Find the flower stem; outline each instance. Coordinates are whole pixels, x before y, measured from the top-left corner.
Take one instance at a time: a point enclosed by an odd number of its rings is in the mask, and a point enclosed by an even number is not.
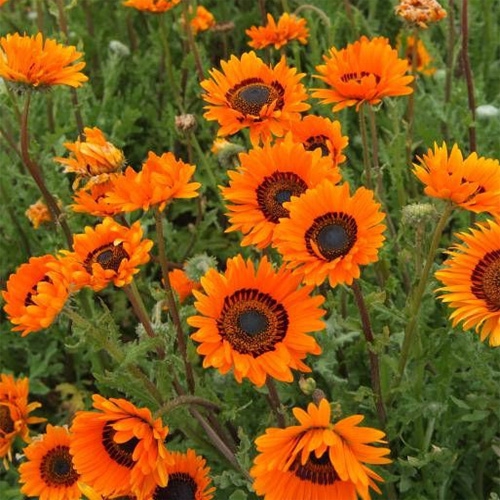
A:
[[[192,15],[190,9],[191,4],[190,0],[186,0],[182,2],[183,8],[184,26],[189,48],[194,57],[195,67],[197,72],[198,80],[201,81],[205,79],[203,65],[200,57],[198,49],[190,23]]]
[[[363,333],[368,344],[370,365],[370,371],[371,383],[375,396],[375,401],[378,417],[382,427],[386,426],[387,416],[382,393],[380,373],[380,367],[378,354],[374,350],[374,338],[369,315],[359,283],[355,280],[351,286],[357,306],[359,311],[362,324]]]
[[[194,392],[195,384],[193,369],[187,355],[187,346],[183,329],[176,302],[169,278],[168,262],[166,257],[165,242],[162,221],[162,215],[158,207],[154,206],[154,211],[156,232],[160,265],[162,274],[163,284],[167,297],[167,301],[169,312],[175,327],[177,335],[177,343],[184,363],[189,390],[192,394]]]
[[[414,127],[415,104],[416,80],[418,56],[418,52],[419,32],[417,27],[413,31],[413,43],[411,57],[411,73],[414,78],[411,83],[412,91],[408,96],[408,103],[406,116],[407,126],[406,149],[407,166],[412,164],[413,145]]]
[[[413,344],[421,302],[429,277],[430,273],[443,231],[453,210],[453,206],[450,201],[445,208],[436,226],[431,242],[424,266],[420,275],[420,278],[416,288],[412,294],[409,313],[409,320],[405,331],[397,375],[394,386],[397,387],[401,381],[408,361],[411,348]]]
[[[365,177],[366,186],[370,189],[372,189],[372,184],[371,167],[369,153],[369,149],[367,129],[366,127],[364,109],[366,104],[362,103],[359,109],[359,123],[362,143],[363,153],[363,163],[364,167]]]
[[[148,314],[141,296],[134,281],[133,281],[128,285],[124,286],[123,289],[128,298],[137,317],[143,326],[147,334],[151,338],[155,338],[156,334],[153,328]]]
[[[283,412],[283,407],[281,403],[279,395],[273,378],[267,375],[266,380],[266,385],[268,389],[268,400],[270,404],[271,408],[275,415],[279,428],[285,428],[286,424]]]
[[[29,129],[28,125],[29,119],[29,111],[31,94],[28,90],[26,97],[24,108],[21,117],[21,134],[20,138],[21,148],[21,156],[24,164],[40,190],[50,212],[51,217],[55,224],[60,224],[67,242],[69,248],[72,249],[72,235],[64,215],[62,213],[55,199],[46,186],[42,174],[40,166],[32,159],[29,153]]]
[[[219,411],[220,407],[216,404],[211,401],[201,397],[190,395],[180,395],[164,404],[162,407],[155,412],[155,418],[162,416],[177,408],[181,406],[190,405],[195,405],[207,408],[211,410]]]

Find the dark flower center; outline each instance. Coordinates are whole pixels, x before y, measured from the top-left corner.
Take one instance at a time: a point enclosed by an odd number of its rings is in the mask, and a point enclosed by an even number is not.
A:
[[[262,212],[268,221],[277,224],[280,218],[289,217],[289,211],[282,206],[284,202],[290,201],[291,196],[299,196],[305,192],[308,187],[305,181],[295,173],[291,172],[281,172],[275,171],[274,173],[266,177],[258,187],[256,191],[258,204]]]
[[[39,468],[41,479],[50,487],[69,487],[78,481],[79,475],[73,467],[71,456],[69,452],[69,446],[60,446],[55,447],[47,452],[42,459]]]
[[[9,407],[0,403],[0,437],[9,434],[14,431],[14,422],[12,419]]]
[[[126,250],[123,247],[123,242],[116,245],[110,243],[95,249],[88,254],[83,264],[88,273],[92,273],[92,264],[96,263],[100,264],[103,269],[118,272],[121,263],[123,259],[127,259],[130,257]]]
[[[250,116],[260,118],[260,113],[263,107],[276,101],[275,109],[279,110],[283,109],[284,101],[283,97],[284,93],[284,88],[277,82],[272,82],[270,85],[265,83],[259,78],[250,78],[242,81],[235,86],[226,93],[226,97],[231,107],[246,116]]]
[[[311,255],[330,261],[343,256],[347,255],[356,242],[357,238],[357,223],[353,217],[343,212],[330,212],[315,219],[305,234],[305,239],[306,247]]]
[[[35,305],[35,303],[33,299],[33,296],[37,294],[38,290],[38,285],[43,282],[53,283],[53,282],[49,276],[45,275],[45,276],[32,286],[31,290],[27,293],[24,302],[24,304],[26,307],[30,305]]]
[[[102,442],[105,449],[111,459],[120,465],[129,469],[133,467],[135,463],[132,457],[139,440],[135,437],[123,443],[118,443],[113,439],[116,432],[111,425],[112,422],[105,425],[102,432]]]
[[[307,461],[303,466],[301,463],[301,454],[299,453],[297,457],[291,465],[289,470],[294,473],[295,476],[303,480],[311,482],[315,484],[324,485],[333,485],[339,478],[330,460],[328,451],[325,451],[320,457],[316,457],[314,453],[311,453]]]
[[[475,267],[472,273],[471,280],[471,291],[477,298],[485,301],[487,305],[488,310],[494,312],[500,311],[500,250],[495,250],[485,254]]]
[[[362,79],[371,75],[373,75],[375,78],[376,83],[379,83],[381,79],[379,75],[377,75],[374,73],[363,71],[359,72],[344,73],[340,78],[341,82],[347,83],[350,81],[354,80],[358,83],[361,83]]]
[[[153,496],[153,500],[196,500],[197,485],[193,478],[188,473],[174,473],[169,475],[168,483],[166,487],[157,487],[154,492]]]
[[[269,351],[275,350],[275,345],[284,338],[288,330],[288,315],[286,309],[271,296],[256,289],[240,289],[225,298],[223,307],[217,322],[219,334],[230,343],[233,349],[242,354],[249,354],[255,358]]]
[[[327,144],[328,137],[324,135],[315,135],[317,136],[312,136],[306,139],[304,143],[304,148],[308,151],[313,151],[318,148],[321,150],[322,156],[329,156],[331,153],[329,148]]]

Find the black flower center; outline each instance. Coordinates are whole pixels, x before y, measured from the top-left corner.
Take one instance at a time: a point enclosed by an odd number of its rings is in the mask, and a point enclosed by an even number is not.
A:
[[[311,453],[307,461],[303,466],[301,463],[301,454],[299,453],[297,457],[291,465],[289,470],[294,473],[295,476],[305,481],[311,482],[315,484],[324,485],[333,485],[339,478],[330,460],[328,451],[325,451],[320,457],[316,457],[314,453]]]
[[[472,273],[471,280],[472,285],[471,290],[476,297],[485,301],[487,305],[488,310],[495,312],[500,311],[500,250],[495,250],[485,254],[475,267]]]
[[[43,457],[40,463],[39,469],[42,480],[50,487],[69,487],[78,481],[79,475],[73,467],[71,456],[69,452],[69,446],[59,446],[55,447],[47,452]]]
[[[262,212],[268,221],[277,224],[280,218],[289,217],[289,211],[282,206],[284,202],[290,201],[291,196],[299,196],[305,192],[308,187],[305,181],[295,173],[291,172],[281,172],[275,171],[274,173],[266,177],[258,187],[256,191],[258,204]]]
[[[284,338],[288,330],[288,315],[286,309],[271,296],[256,289],[240,289],[225,298],[223,307],[217,322],[219,334],[230,343],[233,349],[242,354],[249,354],[255,358],[269,351],[275,350],[275,345]]]
[[[105,425],[102,432],[102,442],[105,449],[111,459],[120,465],[129,469],[133,467],[135,463],[132,457],[139,440],[135,437],[123,443],[118,443],[113,439],[116,432],[111,425],[112,422]]]
[[[371,75],[375,76],[376,83],[379,83],[381,79],[380,76],[374,73],[363,71],[359,72],[355,72],[347,73],[343,74],[340,78],[342,82],[347,83],[350,81],[354,80],[358,83],[361,83],[362,79],[368,77]]]
[[[14,430],[14,422],[12,419],[9,407],[6,405],[0,404],[0,437],[12,433]]]
[[[357,238],[357,223],[353,217],[343,212],[330,212],[315,219],[305,234],[306,247],[310,254],[328,261],[347,255],[356,242]]]
[[[53,283],[53,282],[49,276],[45,275],[45,276],[32,286],[31,290],[27,293],[24,302],[24,304],[26,307],[30,305],[35,305],[35,303],[32,297],[38,293],[38,285],[43,282]]]
[[[330,150],[328,146],[328,137],[324,135],[315,135],[317,136],[312,136],[308,138],[304,141],[304,148],[308,151],[313,151],[319,148],[321,150],[322,156],[328,156],[331,154]]]
[[[260,118],[260,113],[263,107],[276,101],[275,109],[279,110],[283,108],[284,102],[283,97],[284,93],[284,89],[278,82],[274,82],[267,84],[258,78],[250,78],[242,81],[235,86],[226,93],[226,97],[231,107],[246,116],[250,116]]]
[[[96,263],[100,264],[103,269],[108,270],[113,270],[117,273],[123,259],[127,259],[130,257],[126,250],[123,247],[123,242],[116,245],[110,243],[99,247],[88,254],[83,264],[88,273],[92,273],[92,264]]]
[[[174,473],[169,475],[168,483],[166,487],[157,487],[154,492],[153,496],[153,500],[196,500],[197,485],[193,478],[188,473]]]

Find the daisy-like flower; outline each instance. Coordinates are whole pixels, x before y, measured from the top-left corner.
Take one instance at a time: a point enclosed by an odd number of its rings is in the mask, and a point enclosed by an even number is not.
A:
[[[364,500],[370,500],[369,488],[380,492],[375,482],[384,480],[364,464],[386,464],[392,461],[385,456],[391,452],[388,448],[373,446],[372,443],[383,443],[384,433],[374,428],[357,426],[365,418],[361,415],[353,415],[332,424],[330,406],[326,399],[322,399],[317,406],[313,402],[308,405],[307,412],[299,408],[293,408],[293,414],[300,424],[282,429],[278,428],[267,429],[266,433],[256,439],[256,446],[259,453],[249,474],[255,479],[253,486],[258,495],[263,495],[266,500],[287,500],[291,498],[299,498],[303,500],[323,499],[334,500],[357,500],[358,495]]]
[[[307,151],[313,151],[319,148],[323,156],[328,156],[332,159],[334,167],[344,162],[346,158],[342,151],[348,146],[348,137],[342,135],[341,126],[340,122],[336,120],[333,121],[328,118],[312,115],[308,115],[301,120],[292,123],[290,129],[294,141],[302,143],[304,147]]]
[[[395,12],[407,22],[424,29],[428,27],[427,24],[439,21],[445,18],[448,14],[436,0],[400,0],[398,5],[395,8]]]
[[[197,182],[191,182],[196,167],[179,160],[170,152],[164,153],[160,156],[150,151],[147,160],[143,163],[141,172],[137,172],[129,166],[124,173],[113,178],[113,187],[105,198],[106,202],[113,206],[119,207],[121,211],[128,212],[140,209],[147,210],[156,204],[161,212],[172,199],[193,198],[198,196],[198,190],[201,184]]]
[[[38,257],[31,257],[28,263],[23,264],[8,278],[6,290],[1,293],[5,301],[4,309],[9,319],[15,325],[12,330],[22,332],[22,336],[47,328],[53,323],[67,301],[70,293],[77,288],[72,286],[71,277],[66,276],[61,270],[61,261],[51,254]]]
[[[416,45],[416,71],[425,75],[431,75],[436,72],[436,68],[432,66],[432,59],[425,46],[424,42],[420,39],[418,39]],[[413,60],[413,56],[415,49],[415,37],[411,35],[405,38],[405,43],[403,44],[400,37],[398,37],[398,50],[399,52],[404,44],[404,56],[407,60],[411,71]]]
[[[324,58],[325,64],[315,67],[320,74],[316,76],[327,84],[329,88],[325,89],[317,89],[311,94],[325,104],[334,103],[333,112],[338,111],[346,107],[355,105],[357,110],[362,103],[366,102],[372,105],[378,104],[385,97],[406,95],[412,93],[413,89],[410,85],[414,77],[406,74],[409,68],[407,60],[399,58],[397,51],[390,46],[387,37],[377,37],[370,40],[363,35],[359,40],[343,49],[339,50],[333,47]]]
[[[360,276],[360,266],[375,262],[378,258],[378,251],[384,240],[383,232],[386,228],[382,222],[386,215],[380,211],[380,204],[376,202],[372,191],[361,186],[351,197],[348,183],[337,186],[326,180],[298,198],[294,198],[284,206],[289,210],[289,218],[281,219],[274,232],[274,244],[283,257],[287,267],[302,275],[305,283],[313,285],[320,285],[328,278],[332,287],[342,283],[349,285]]]
[[[108,178],[101,182],[92,182],[79,189],[74,193],[73,198],[75,203],[71,205],[71,209],[75,212],[82,213],[87,213],[94,216],[101,217],[112,216],[122,212],[121,207],[107,202],[107,195],[113,190],[113,179],[118,174],[109,174]]]
[[[151,257],[149,253],[154,241],[147,239],[143,239],[143,232],[138,220],[130,227],[126,227],[119,224],[110,217],[106,217],[102,223],[98,224],[94,228],[87,226],[83,234],[78,234],[74,236],[73,252],[64,252],[68,261],[74,261],[82,267],[80,273],[74,272],[74,277],[78,282],[90,287],[95,291],[103,290],[111,281],[118,287],[129,285],[135,274],[139,272],[138,266],[147,263]]]
[[[193,290],[201,287],[200,283],[192,280],[188,277],[185,271],[181,269],[175,269],[169,272],[169,277],[170,283],[173,289],[177,295],[181,304],[191,295]]]
[[[276,66],[270,67],[252,51],[242,55],[240,59],[233,55],[230,60],[221,62],[222,72],[215,69],[210,71],[211,78],[202,81],[201,85],[206,92],[201,96],[208,103],[204,117],[208,120],[217,120],[220,126],[218,136],[232,135],[245,128],[249,128],[252,143],[264,142],[274,136],[283,136],[290,122],[300,119],[300,113],[310,108],[306,101],[308,96],[305,88],[300,82],[304,74],[297,74],[295,68],[288,67],[284,56]]]
[[[173,462],[167,465],[168,483],[165,487],[158,486],[153,493],[152,500],[212,500],[215,488],[210,487],[211,480],[209,476],[210,468],[206,466],[206,460],[200,456],[196,455],[194,450],[188,449],[186,453],[174,452],[170,452],[170,458]]]
[[[125,399],[112,398],[108,399],[96,394],[93,397],[93,407],[98,411],[80,411],[76,413],[71,426],[72,436],[70,450],[75,468],[80,475],[82,482],[89,485],[104,496],[136,495],[139,500],[151,499],[153,490],[158,486],[165,487],[168,481],[167,466],[172,462],[164,444],[169,428],[163,425],[160,418],[154,420],[149,409],[137,407]]]
[[[102,131],[96,127],[92,128],[84,127],[84,139],[78,139],[74,142],[65,142],[64,145],[71,154],[69,158],[55,157],[54,160],[66,166],[63,172],[76,174],[76,178],[73,187],[77,187],[82,179],[94,179],[94,182],[103,182],[108,174],[121,170],[125,163],[125,159],[122,151],[111,143],[107,141]],[[105,178],[101,178],[104,173]]]
[[[127,0],[122,4],[127,7],[131,7],[141,11],[145,11],[155,13],[160,13],[165,12],[171,9],[177,5],[182,1],[180,0]]]
[[[34,36],[22,35],[15,33],[0,38],[0,76],[6,80],[34,88],[42,88],[54,85],[67,85],[73,87],[79,87],[89,79],[81,71],[85,66],[85,62],[75,62],[83,55],[73,46],[64,46],[51,39],[43,39],[41,32]]]
[[[461,241],[447,252],[449,256],[445,262],[444,267],[435,273],[436,278],[445,285],[438,289],[441,300],[454,310],[450,316],[453,326],[461,323],[465,330],[472,328],[480,335],[481,342],[488,339],[491,346],[500,346],[500,226],[498,221],[490,220],[471,229],[469,233],[463,233],[457,234]]]
[[[41,198],[39,200],[28,207],[28,208],[25,212],[26,216],[31,223],[36,230],[43,224],[51,221],[52,217],[50,212],[47,206]],[[60,202],[58,204],[61,209],[62,205]]]
[[[273,145],[267,144],[262,147],[256,147],[249,152],[240,154],[241,167],[236,170],[227,172],[230,179],[230,186],[222,188],[222,195],[228,203],[228,215],[231,225],[226,231],[240,231],[245,235],[241,243],[244,246],[253,244],[259,248],[265,248],[271,244],[274,230],[280,219],[288,216],[288,211],[283,205],[293,196],[300,196],[308,189],[314,187],[325,179],[329,179],[333,184],[342,180],[339,170],[333,166],[330,159],[321,155],[320,151],[308,152],[301,143],[293,142],[291,134],[287,134],[285,140]]]
[[[21,492],[30,497],[36,497],[42,500],[62,499],[67,500],[79,500],[82,496],[78,485],[79,475],[74,468],[69,450],[70,446],[70,435],[66,427],[53,426],[49,424],[45,433],[32,441],[24,450],[27,461],[22,463],[19,468],[21,488]]]
[[[301,280],[284,269],[274,270],[267,258],[263,258],[256,268],[250,260],[246,261],[239,255],[227,261],[227,268],[223,274],[211,268],[201,280],[204,292],[192,291],[196,298],[195,307],[201,315],[188,318],[188,324],[198,329],[191,337],[201,344],[196,351],[204,357],[203,367],[213,366],[225,375],[232,367],[237,382],[246,377],[257,386],[264,385],[267,375],[288,383],[294,379],[291,369],[311,371],[302,361],[308,353],[318,354],[322,351],[314,338],[306,333],[324,329],[324,323],[320,319],[324,313],[320,306],[325,299],[320,296],[310,297],[311,287],[299,287]]]
[[[451,201],[463,208],[476,213],[487,212],[496,215],[500,215],[500,165],[499,160],[480,157],[474,152],[464,159],[460,150],[456,144],[452,148],[450,153],[444,142],[440,148],[435,142],[434,150],[430,149],[422,158],[418,158],[420,163],[415,163],[413,172],[425,186],[424,191],[426,195]]]
[[[8,462],[12,460],[12,446],[15,438],[19,436],[26,443],[30,442],[29,429],[29,425],[40,423],[46,419],[28,415],[34,410],[42,406],[37,402],[28,403],[29,387],[29,378],[23,378],[16,379],[11,375],[2,373],[0,376],[0,457],[3,461],[4,466],[8,469]]]
[[[198,34],[200,32],[208,30],[216,24],[215,18],[211,12],[201,5],[196,6],[196,12],[194,16],[191,17],[189,23],[192,30],[194,34]],[[189,13],[192,14],[192,5],[189,8]],[[184,24],[184,15],[181,19]]]
[[[309,36],[309,32],[306,20],[285,12],[279,19],[277,23],[271,14],[267,13],[267,24],[264,26],[253,26],[244,32],[252,39],[248,44],[251,48],[260,49],[273,45],[275,49],[279,49],[293,40],[297,40],[302,44],[307,44],[307,40]]]

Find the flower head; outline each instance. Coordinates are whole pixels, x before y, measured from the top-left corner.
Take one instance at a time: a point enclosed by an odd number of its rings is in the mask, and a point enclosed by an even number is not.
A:
[[[207,10],[203,5],[197,5],[195,14],[190,18],[189,24],[194,34],[207,30],[214,26],[216,22],[215,18],[211,12]],[[192,5],[189,8],[189,13],[192,14]],[[185,22],[183,17],[181,21]]]
[[[253,52],[243,53],[240,59],[233,55],[230,60],[221,62],[222,71],[214,69],[210,71],[211,78],[202,81],[201,85],[206,92],[201,96],[208,104],[204,115],[207,120],[217,120],[220,126],[218,136],[232,135],[245,128],[249,128],[252,142],[257,143],[261,140],[265,141],[273,136],[283,136],[289,123],[300,118],[300,113],[311,107],[305,102],[307,98],[306,88],[299,82],[304,75],[296,73],[296,69],[288,67],[284,58],[274,67],[269,66]]]
[[[171,9],[181,2],[181,0],[127,0],[123,2],[123,6],[135,8],[140,11],[145,11],[153,13],[160,13],[165,12]]]
[[[200,283],[192,280],[188,277],[185,271],[181,269],[175,269],[169,272],[169,278],[171,286],[177,295],[181,304],[191,295],[193,290],[201,287]]]
[[[341,283],[350,284],[360,276],[360,266],[375,262],[378,258],[378,251],[384,240],[383,232],[386,226],[382,223],[385,216],[380,210],[380,204],[374,201],[373,192],[363,187],[359,188],[351,197],[347,182],[337,187],[328,181],[324,181],[315,188],[309,190],[299,198],[293,198],[285,206],[289,212],[289,218],[281,219],[274,232],[274,244],[288,267],[302,275],[305,283],[318,286],[328,278],[332,287]]]
[[[75,468],[81,476],[81,480],[102,494],[108,496],[135,495],[140,499],[150,499],[152,491],[158,486],[167,486],[168,476],[167,467],[171,462],[164,444],[169,429],[163,425],[160,418],[154,420],[148,408],[138,408],[130,402],[124,399],[112,398],[108,399],[96,394],[93,397],[93,406],[96,411],[78,411],[70,428],[72,435],[70,450]]]
[[[118,287],[127,286],[132,280],[134,275],[139,272],[138,266],[147,263],[150,258],[149,252],[153,244],[151,240],[142,238],[143,234],[139,221],[135,222],[131,227],[126,227],[119,224],[107,216],[102,222],[94,227],[85,227],[85,233],[74,235],[74,252],[66,252],[68,260],[76,261],[81,267],[80,273],[72,273],[82,283],[96,291],[103,289],[111,281]]]
[[[200,344],[196,352],[204,356],[203,367],[213,366],[225,375],[232,367],[237,382],[246,377],[257,386],[263,386],[268,375],[284,382],[293,380],[291,369],[311,371],[302,361],[308,353],[319,354],[321,350],[314,338],[306,333],[323,329],[324,324],[320,319],[325,312],[319,308],[324,299],[320,296],[310,297],[311,287],[299,287],[301,280],[284,269],[274,270],[269,261],[264,257],[256,268],[250,260],[246,261],[239,255],[227,261],[226,271],[221,273],[211,268],[201,280],[203,292],[193,291],[196,299],[195,306],[200,315],[188,318],[188,324],[198,329],[191,337]]]
[[[342,135],[341,124],[338,120],[333,121],[328,118],[312,115],[307,115],[302,120],[291,123],[290,129],[294,141],[302,144],[307,151],[312,151],[319,149],[323,156],[331,157],[334,167],[344,162],[346,158],[342,151],[348,146],[348,137]]]
[[[50,212],[47,206],[43,200],[39,198],[36,202],[29,206],[25,213],[26,216],[33,225],[34,229],[38,229],[42,224],[52,221],[52,217]],[[62,203],[59,202],[58,204],[61,209]]]
[[[406,74],[409,68],[407,60],[399,58],[396,50],[391,47],[387,38],[377,37],[370,40],[363,35],[359,40],[343,49],[331,48],[328,55],[324,56],[325,64],[315,67],[320,74],[316,77],[325,82],[331,88],[323,89],[316,89],[312,95],[322,100],[322,103],[334,103],[333,111],[337,111],[349,106],[355,106],[357,110],[361,104],[366,102],[372,105],[379,104],[384,97],[412,94],[413,90],[410,84],[415,77]]]
[[[456,143],[449,154],[447,146],[444,142],[441,147],[434,143],[434,150],[429,149],[427,153],[419,160],[419,164],[415,163],[413,172],[425,186],[424,192],[429,196],[452,201],[459,206],[467,210],[478,213],[483,212],[500,215],[500,164],[498,160],[479,157],[475,152],[464,158]]]
[[[54,85],[66,85],[77,88],[89,79],[81,71],[85,66],[85,62],[74,62],[83,55],[73,46],[64,46],[51,39],[43,39],[41,32],[34,36],[22,35],[15,33],[0,38],[0,76],[6,80],[36,88],[41,88]]]
[[[453,326],[462,323],[464,329],[474,328],[476,332],[480,334],[481,341],[488,339],[491,346],[500,346],[500,226],[498,222],[490,220],[471,229],[469,233],[463,233],[457,234],[461,241],[447,252],[449,256],[445,262],[444,267],[435,273],[436,278],[445,285],[438,289],[440,299],[454,310],[450,316]]]
[[[105,198],[106,202],[113,206],[119,207],[121,211],[128,212],[140,209],[147,210],[152,206],[157,205],[161,211],[173,199],[198,197],[197,191],[202,184],[195,182],[190,182],[196,167],[185,163],[181,160],[177,160],[173,154],[168,152],[159,156],[150,151],[147,159],[143,164],[141,172],[137,172],[129,166],[122,175],[117,176],[112,179],[113,186]]]
[[[416,63],[415,68],[417,72],[426,75],[431,75],[436,72],[436,68],[432,66],[432,59],[423,42],[420,38],[415,43],[415,37],[410,35],[406,37],[404,44],[402,42],[400,37],[398,37],[398,51],[404,45],[404,56],[407,60],[409,65],[409,69],[412,68],[414,53],[416,49]]]
[[[23,378],[16,379],[11,375],[2,373],[0,376],[0,456],[3,460],[4,466],[8,468],[8,461],[12,461],[12,446],[15,438],[19,436],[24,442],[30,442],[29,429],[29,425],[42,422],[46,419],[28,415],[34,410],[42,406],[37,402],[28,403],[29,387],[29,378]]]
[[[121,206],[114,204],[110,204],[107,200],[107,195],[113,190],[113,179],[119,174],[110,174],[101,182],[90,182],[75,192],[73,196],[74,204],[71,205],[71,209],[75,212],[82,213],[86,213],[94,216],[101,217],[112,216],[122,212]]]
[[[436,0],[400,0],[398,5],[395,8],[395,12],[407,22],[415,25],[421,28],[428,28],[427,24],[439,21],[447,16],[446,12]]]
[[[206,465],[205,459],[197,455],[192,449],[188,449],[186,453],[174,452],[170,452],[170,458],[173,462],[167,465],[166,469],[169,477],[168,483],[165,487],[157,486],[153,494],[153,499],[166,499],[179,500],[183,499],[196,500],[212,500],[215,488],[210,487],[211,480],[209,476],[210,470]]]
[[[81,179],[88,179],[97,178],[97,182],[102,182],[107,179],[107,175],[119,171],[124,166],[125,160],[123,152],[111,143],[107,141],[102,131],[96,127],[92,128],[84,127],[84,139],[79,139],[74,142],[65,142],[64,146],[72,153],[69,158],[56,157],[54,160],[66,166],[64,172],[69,173],[76,173],[76,177],[74,187],[78,185]],[[104,173],[106,177],[104,179],[101,177]]]
[[[70,436],[67,428],[54,426],[48,424],[45,434],[32,441],[24,450],[27,461],[22,463],[19,468],[21,488],[21,492],[30,497],[37,497],[41,500],[52,500],[56,498],[67,500],[79,500],[82,496],[78,485],[79,475],[74,468],[69,450],[70,444]]]
[[[24,263],[8,278],[6,290],[1,293],[5,301],[4,309],[10,321],[15,325],[13,331],[22,331],[22,336],[44,329],[52,324],[64,306],[70,294],[76,288],[72,285],[71,278],[62,272],[61,261],[51,255],[46,255],[39,257],[31,257],[28,263]]]
[[[250,37],[251,41],[247,44],[253,48],[260,49],[273,45],[275,49],[279,49],[288,43],[293,40],[297,40],[302,44],[306,44],[309,36],[306,20],[285,12],[279,19],[277,24],[271,14],[267,13],[267,25],[258,27],[254,26],[246,30],[246,34]]]
[[[322,157],[320,151],[310,152],[305,150],[302,144],[293,142],[291,134],[288,134],[284,141],[272,145],[268,144],[262,147],[256,147],[249,152],[240,154],[241,167],[234,171],[228,171],[230,186],[222,188],[223,196],[228,203],[228,214],[231,225],[226,231],[240,231],[245,235],[241,243],[243,246],[252,244],[262,249],[270,245],[273,237],[274,229],[281,218],[288,217],[288,211],[283,205],[293,196],[300,196],[308,189],[314,187],[324,179],[328,179],[333,183],[340,181],[341,177],[338,169],[333,166],[330,158]]]
[[[384,433],[376,429],[357,425],[365,418],[361,415],[353,415],[332,424],[330,406],[326,399],[322,399],[317,406],[313,402],[308,405],[307,412],[299,408],[294,408],[293,412],[300,425],[267,429],[266,433],[256,439],[258,453],[250,473],[255,480],[253,485],[257,494],[273,500],[282,500],[293,498],[300,490],[303,499],[356,500],[359,496],[365,500],[370,499],[369,488],[380,492],[374,481],[382,481],[381,477],[364,464],[385,464],[392,461],[385,456],[391,451],[387,448],[374,446],[371,443],[383,443]]]

